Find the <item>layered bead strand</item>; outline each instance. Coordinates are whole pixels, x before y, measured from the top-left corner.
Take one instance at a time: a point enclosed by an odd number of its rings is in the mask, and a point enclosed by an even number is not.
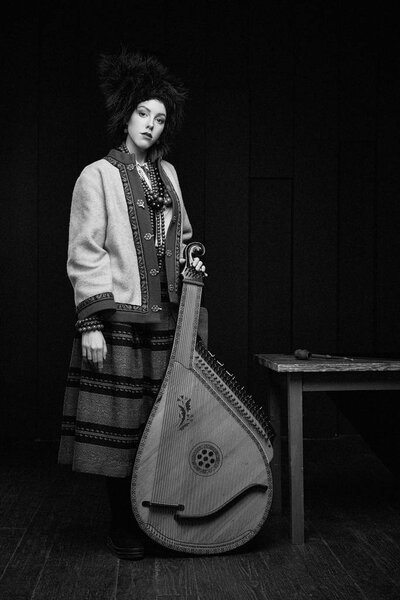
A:
[[[142,165],[137,165],[137,172],[141,178],[145,194],[146,200],[150,210],[150,216],[155,242],[159,269],[162,270],[165,252],[165,237],[166,239],[164,212],[165,208],[171,205],[172,201],[167,192],[158,169],[155,163],[149,161]],[[119,148],[125,152],[130,153],[125,143]],[[143,172],[144,171],[147,173],[150,181],[150,186]]]

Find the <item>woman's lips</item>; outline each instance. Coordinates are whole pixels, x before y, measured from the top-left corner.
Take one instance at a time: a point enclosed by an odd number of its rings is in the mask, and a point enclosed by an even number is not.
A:
[[[152,135],[148,133],[142,133],[142,135],[146,137],[148,139],[152,139]]]

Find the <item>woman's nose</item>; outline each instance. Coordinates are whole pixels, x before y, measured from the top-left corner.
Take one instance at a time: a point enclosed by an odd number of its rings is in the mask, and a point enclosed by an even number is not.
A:
[[[151,121],[148,121],[147,126],[149,129],[153,129],[154,125],[154,124],[153,120],[149,120]]]

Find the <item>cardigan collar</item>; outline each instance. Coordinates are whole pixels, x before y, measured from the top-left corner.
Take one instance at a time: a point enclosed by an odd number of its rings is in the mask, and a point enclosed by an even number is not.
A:
[[[125,165],[129,165],[132,164],[136,166],[137,161],[135,153],[129,153],[122,150],[118,148],[112,148],[107,155],[112,157],[119,162]],[[161,161],[161,158],[157,158],[155,162],[159,165]]]

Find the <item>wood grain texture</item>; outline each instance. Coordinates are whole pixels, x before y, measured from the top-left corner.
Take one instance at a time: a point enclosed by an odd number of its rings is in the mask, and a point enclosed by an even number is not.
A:
[[[1,355],[2,415],[0,422],[0,435],[2,439],[22,439],[36,432],[36,424],[31,418],[21,419],[21,414],[32,415],[32,407],[36,405],[37,379],[37,309],[37,252],[38,232],[37,228],[38,168],[37,146],[38,142],[37,114],[39,107],[39,86],[37,68],[39,53],[39,21],[36,6],[16,5],[10,6],[7,16],[3,21],[5,29],[1,37],[1,48],[4,59],[2,74],[2,84],[6,91],[1,98],[1,127],[2,135],[1,156],[5,171],[1,178],[2,217],[0,221],[1,255],[3,282],[1,298],[3,315]]]
[[[207,0],[200,4],[204,5],[206,27],[202,43],[205,48],[208,70],[204,83],[207,90],[216,89],[234,92],[239,94],[235,99],[235,103],[227,102],[226,106],[227,110],[226,116],[232,111],[246,112],[246,105],[240,103],[240,93],[245,91],[247,83],[247,50],[249,39],[248,27],[249,29],[248,14],[240,4],[222,1],[217,3],[212,0]],[[207,151],[216,143],[216,137],[207,139]],[[247,159],[245,145],[241,150],[242,158]],[[216,111],[215,118],[221,117],[223,113]],[[241,129],[238,122],[239,130],[246,137],[246,132]],[[188,26],[197,29],[197,23]],[[223,151],[223,147],[219,146],[220,151]]]
[[[374,142],[342,142],[340,150],[339,229],[338,248],[338,354],[373,355],[375,347],[374,325],[376,316],[375,309],[374,291],[376,286],[375,258],[376,253],[375,208],[375,147]],[[357,280],[357,287],[353,284]]]
[[[292,543],[300,545],[304,543],[304,493],[303,470],[303,409],[302,386],[301,376],[297,374],[289,374],[287,378],[288,431],[288,437],[290,472],[291,532]]]
[[[0,582],[5,571],[8,567],[14,555],[18,550],[19,547],[26,532],[26,529],[19,527],[21,528],[1,527],[0,544]]]
[[[247,380],[248,332],[248,177],[249,160],[248,155],[249,126],[248,119],[248,97],[245,91],[235,89],[235,103],[232,103],[232,89],[207,89],[205,99],[206,145],[205,198],[205,240],[209,276],[207,282],[207,305],[209,309],[209,345],[225,364],[228,370],[235,373],[240,381],[245,385]],[[240,152],[238,147],[240,141]]]
[[[0,484],[3,490],[16,480],[26,498],[21,503],[27,505],[33,482],[44,489],[40,509],[25,534],[23,543],[16,546],[12,561],[0,579],[0,595],[8,600],[86,600],[94,598],[104,600],[179,598],[187,600],[285,600],[294,597],[304,600],[311,597],[329,600],[382,598],[390,600],[399,596],[398,567],[400,548],[399,494],[389,473],[359,436],[329,440],[306,440],[304,447],[306,494],[305,498],[307,543],[304,547],[293,546],[288,538],[289,525],[287,516],[270,515],[268,524],[250,544],[233,553],[217,556],[191,558],[150,543],[146,544],[146,558],[140,562],[120,561],[104,549],[103,540],[107,527],[108,514],[103,483],[99,478],[62,470],[56,465],[57,446],[34,444],[1,452],[10,459],[0,462]],[[0,524],[0,540],[0,564],[7,565],[13,540],[11,530]],[[45,537],[47,552],[39,552],[38,548]],[[31,584],[25,583],[26,573]]]
[[[205,141],[206,137],[205,124],[199,120],[205,109],[205,93],[202,85],[190,87],[190,99],[186,111],[185,123],[177,141],[175,151],[169,159],[176,168],[185,205],[193,230],[193,239],[205,243],[206,220],[205,201],[206,171],[206,164]],[[211,274],[213,270],[212,259],[208,260],[208,247],[203,261]],[[204,292],[205,299],[207,299],[207,291]]]
[[[295,21],[297,30],[303,33],[296,37],[295,54],[295,153],[293,229],[293,346],[318,348],[318,352],[333,352],[336,344],[337,228],[338,145],[337,140],[338,117],[337,62],[337,17],[335,6],[331,4],[318,5],[313,2],[295,6]]]
[[[386,392],[400,389],[400,378],[398,372],[377,370],[373,371],[355,371],[337,372],[303,373],[303,392],[310,392],[327,391],[336,392],[358,392],[362,391],[367,392]],[[390,409],[390,403],[385,402],[385,410]],[[365,410],[369,403],[365,402]],[[365,429],[362,430],[364,435]]]
[[[69,42],[76,35],[77,22],[76,13],[70,10],[68,3],[45,3],[40,6],[41,40],[39,63],[39,92],[40,96],[38,121],[47,125],[38,129],[38,160],[41,167],[38,171],[37,227],[39,232],[37,244],[38,257],[36,274],[38,285],[38,302],[37,325],[40,333],[38,337],[38,397],[35,413],[37,437],[43,439],[56,439],[59,432],[58,424],[60,405],[57,400],[63,398],[66,378],[74,333],[75,316],[72,287],[67,276],[66,269],[68,238],[68,226],[73,186],[78,175],[78,110],[76,76],[78,60],[77,47]],[[68,340],[68,344],[55,343],[54,330],[48,327],[48,322],[57,323],[57,339]],[[53,364],[51,375],[52,383],[50,393],[48,364]]]
[[[390,11],[383,11],[381,16],[380,59],[381,70],[379,79],[377,145],[377,252],[376,257],[377,279],[376,293],[377,313],[376,333],[377,339],[377,351],[384,353],[397,353],[400,330],[400,323],[398,307],[398,300],[400,292],[400,283],[395,259],[400,253],[400,239],[397,225],[400,221],[400,206],[397,200],[400,181],[400,88],[392,83],[398,81],[400,70],[397,58],[398,52],[398,35],[396,31],[395,22],[391,17]]]
[[[291,350],[292,322],[291,292],[292,288],[292,265],[291,246],[292,222],[291,218],[292,204],[292,183],[287,180],[253,179],[251,182],[249,212],[249,299],[249,322],[248,329],[249,351],[248,361],[249,365],[249,390],[260,405],[265,405],[265,384],[258,369],[253,360],[253,354],[259,352],[286,352]]]
[[[259,352],[287,352],[291,350],[292,325],[291,310],[292,266],[291,246],[292,224],[292,183],[287,180],[277,180],[264,179],[253,180],[251,185],[249,253],[249,295],[252,300],[249,304],[249,350],[251,354]]]
[[[294,165],[293,159],[294,109],[294,52],[295,36],[293,14],[293,8],[290,2],[269,3],[268,10],[260,11],[258,6],[253,3],[248,6],[249,32],[248,72],[250,103],[250,178],[292,178]]]
[[[16,549],[7,564],[0,582],[0,593],[2,597],[20,599],[32,597],[36,586],[41,576],[44,565],[52,547],[56,528],[55,513],[51,503],[43,505],[43,490],[39,501],[32,512],[24,533]],[[33,494],[33,501],[35,505],[36,494]],[[24,494],[26,502],[30,495]]]
[[[282,510],[282,435],[281,396],[282,390],[277,381],[277,378],[272,377],[267,373],[266,399],[270,421],[276,435],[273,445],[274,451],[274,459],[271,466],[274,484],[274,493],[271,511],[280,514]]]
[[[206,127],[203,117],[205,110],[205,97],[204,72],[206,68],[206,45],[204,41],[208,28],[207,19],[209,19],[206,2],[198,2],[190,6],[190,10],[192,17],[192,25],[188,26],[186,13],[179,3],[169,1],[164,3],[165,8],[163,19],[163,54],[171,70],[182,79],[188,91],[188,99],[185,106],[185,116],[182,129],[178,134],[167,160],[173,163],[177,171],[184,201],[193,230],[193,239],[205,243],[205,205]],[[207,254],[204,262],[207,266]]]
[[[278,529],[272,529],[267,551],[261,551],[256,565],[259,573],[268,572],[269,576],[262,579],[261,588],[266,598],[284,600],[288,598],[297,597],[303,599],[313,597],[330,600],[334,598],[350,600],[354,598],[365,600],[365,596],[360,592],[357,582],[348,575],[345,564],[341,564],[331,553],[330,548],[320,536],[313,531],[307,536],[307,544],[300,546],[292,545],[288,548]],[[284,522],[287,528],[289,529],[288,523]]]
[[[337,237],[338,215],[337,199],[338,179],[338,100],[337,67],[338,48],[337,7],[331,4],[318,5],[312,2],[294,5],[295,40],[294,49],[295,62],[294,79],[294,169],[293,239],[292,246],[293,263],[292,318],[293,327],[292,348],[309,347],[320,353],[325,352],[334,353],[337,341]],[[317,415],[311,421],[307,418],[309,436],[332,436],[335,432],[335,410],[329,398],[324,395],[320,398],[311,397],[309,415]],[[325,407],[319,413],[317,406],[323,403]]]
[[[322,494],[318,501],[315,496],[309,498],[309,526],[314,535],[320,535],[336,559],[347,566],[347,570],[350,576],[367,598],[394,600],[399,593],[398,567],[400,556],[400,540],[396,529],[400,526],[400,519],[397,508],[386,503],[386,499],[394,499],[391,476],[376,456],[369,454],[367,460],[363,460],[362,453],[368,447],[364,444],[358,445],[355,437],[347,437],[341,446],[330,441],[317,458],[309,443],[305,445],[305,455],[308,466],[306,473],[306,484],[319,485]],[[327,467],[317,475],[317,464],[321,458]],[[371,475],[374,471],[380,474],[371,486]],[[329,511],[331,518],[327,521],[321,516]],[[344,524],[338,536],[338,523]],[[356,557],[351,556],[352,550],[357,547]]]
[[[377,14],[371,7],[365,4],[356,6],[355,3],[348,3],[345,10],[338,8],[338,36],[339,40],[338,75],[339,103],[339,133],[341,141],[359,142],[367,147],[371,143],[376,141],[377,113],[376,109],[379,75],[380,31],[380,23],[381,13]],[[357,159],[356,153],[353,159]]]
[[[291,355],[257,354],[254,359],[261,364],[275,371],[280,372],[347,372],[358,371],[362,372],[375,371],[400,371],[400,360],[390,360],[374,358],[355,358],[351,361],[342,359],[324,359],[298,360]]]

